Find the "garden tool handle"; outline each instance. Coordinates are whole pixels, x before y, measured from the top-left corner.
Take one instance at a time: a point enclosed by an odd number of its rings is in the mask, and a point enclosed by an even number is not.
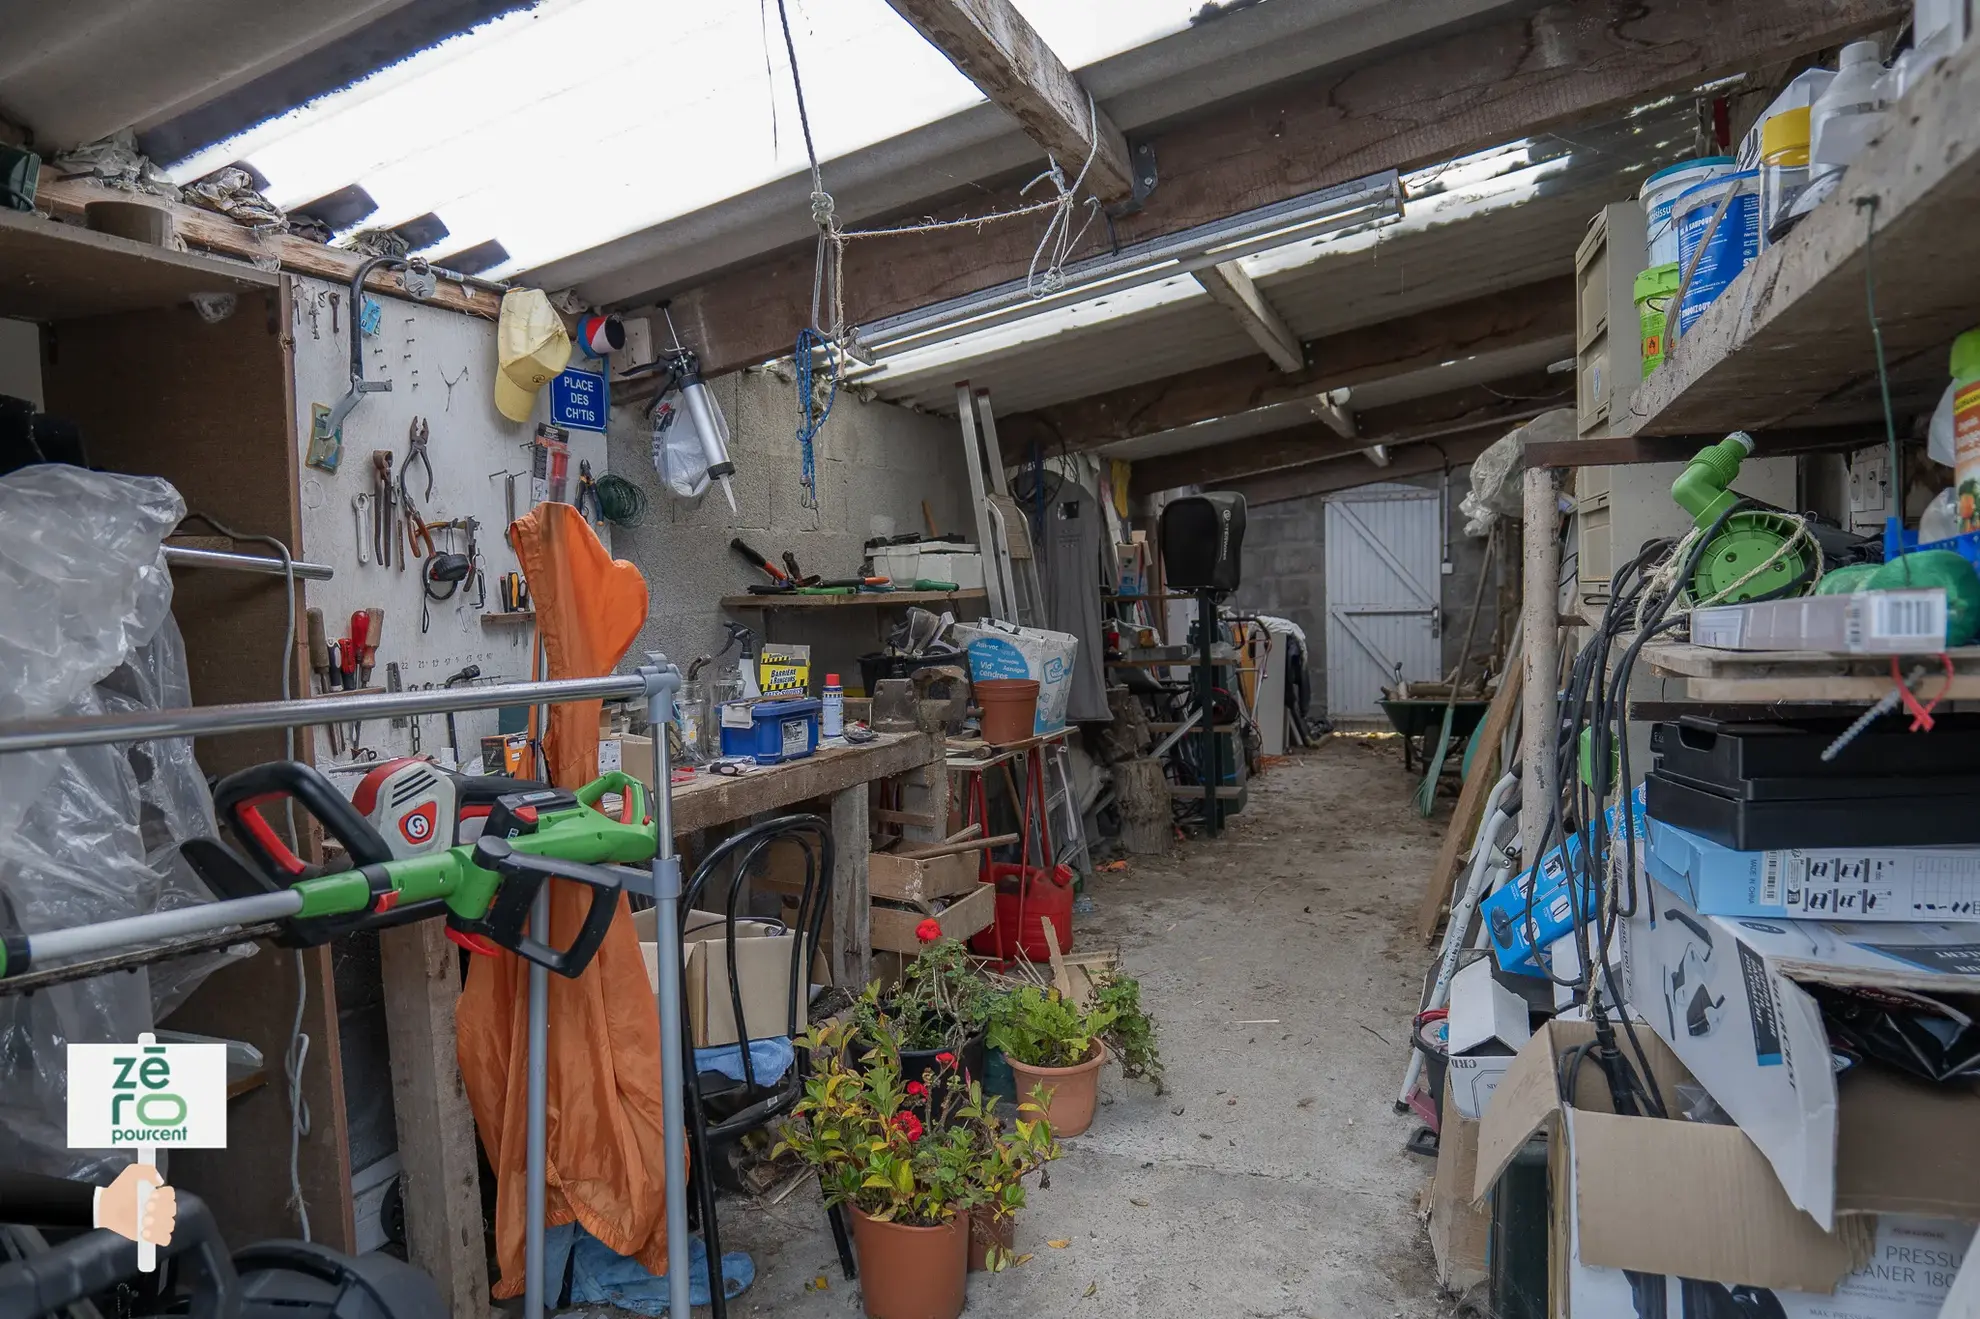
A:
[[[221,780],[213,792],[216,815],[230,826],[272,887],[282,887],[305,875],[307,867],[259,810],[273,801],[293,800],[343,846],[354,867],[391,861],[389,845],[320,770],[298,761],[273,761],[241,770]]]
[[[582,974],[599,949],[617,912],[622,886],[618,873],[604,867],[517,851],[507,839],[483,835],[474,845],[473,863],[500,876],[503,882],[488,912],[470,933],[482,933],[529,961],[572,979]],[[580,930],[568,946],[560,951],[543,940],[548,931],[525,932],[532,902],[544,881],[554,878],[587,885],[592,889],[591,902]]]

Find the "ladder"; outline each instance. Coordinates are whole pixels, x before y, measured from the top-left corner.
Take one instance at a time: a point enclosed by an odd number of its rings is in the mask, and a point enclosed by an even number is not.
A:
[[[1044,602],[1028,520],[1010,494],[988,389],[974,390],[967,380],[956,385],[957,402],[990,614],[994,617],[1025,626],[1043,626]]]
[[[1084,880],[1092,876],[1092,863],[1081,811],[1070,778],[1069,752],[1063,740],[1053,744],[1047,758],[1047,784],[1046,829],[1052,829],[1055,811],[1063,809],[1063,831],[1053,829],[1053,854],[1056,860],[1072,868],[1076,876]]]

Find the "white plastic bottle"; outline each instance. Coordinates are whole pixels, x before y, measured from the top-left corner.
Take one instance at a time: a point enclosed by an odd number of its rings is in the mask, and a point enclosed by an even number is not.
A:
[[[837,738],[844,735],[844,694],[839,674],[827,673],[822,693],[821,736],[825,738]]]
[[[1878,85],[1884,74],[1876,42],[1855,42],[1842,48],[1837,75],[1811,106],[1810,161],[1810,185],[1795,208],[1795,215],[1804,214],[1833,190],[1845,168],[1883,129],[1885,104]]]

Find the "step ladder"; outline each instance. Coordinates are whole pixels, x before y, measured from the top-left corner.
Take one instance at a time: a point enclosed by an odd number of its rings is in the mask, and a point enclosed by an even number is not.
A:
[[[1071,783],[1069,750],[1062,739],[1052,745],[1046,759],[1047,786],[1046,827],[1052,830],[1053,854],[1057,862],[1069,866],[1081,881],[1092,877],[1092,863],[1081,810]]]
[[[974,390],[966,380],[956,385],[957,403],[990,612],[993,617],[1025,626],[1040,627],[1044,620],[1044,602],[1029,522],[1015,499],[1010,495],[988,389]]]

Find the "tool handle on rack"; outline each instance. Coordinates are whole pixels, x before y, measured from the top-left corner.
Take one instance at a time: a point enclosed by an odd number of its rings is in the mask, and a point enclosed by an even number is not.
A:
[[[222,780],[213,791],[216,814],[229,825],[274,888],[304,876],[307,867],[260,812],[263,805],[291,799],[344,847],[354,867],[391,861],[391,849],[375,829],[318,769],[296,761],[275,761],[238,771]]]
[[[323,614],[321,608],[309,608],[306,612],[308,644],[311,668],[320,675],[329,670],[330,662],[327,635]]]
[[[470,933],[486,933],[494,942],[551,971],[573,979],[583,973],[601,945],[617,912],[622,886],[618,873],[603,867],[516,851],[507,839],[484,836],[474,843],[474,865],[501,876],[502,884],[486,917]],[[545,941],[549,931],[526,931],[531,906],[544,881],[555,878],[586,885],[592,889],[591,902],[580,930],[567,947],[558,950]]]

